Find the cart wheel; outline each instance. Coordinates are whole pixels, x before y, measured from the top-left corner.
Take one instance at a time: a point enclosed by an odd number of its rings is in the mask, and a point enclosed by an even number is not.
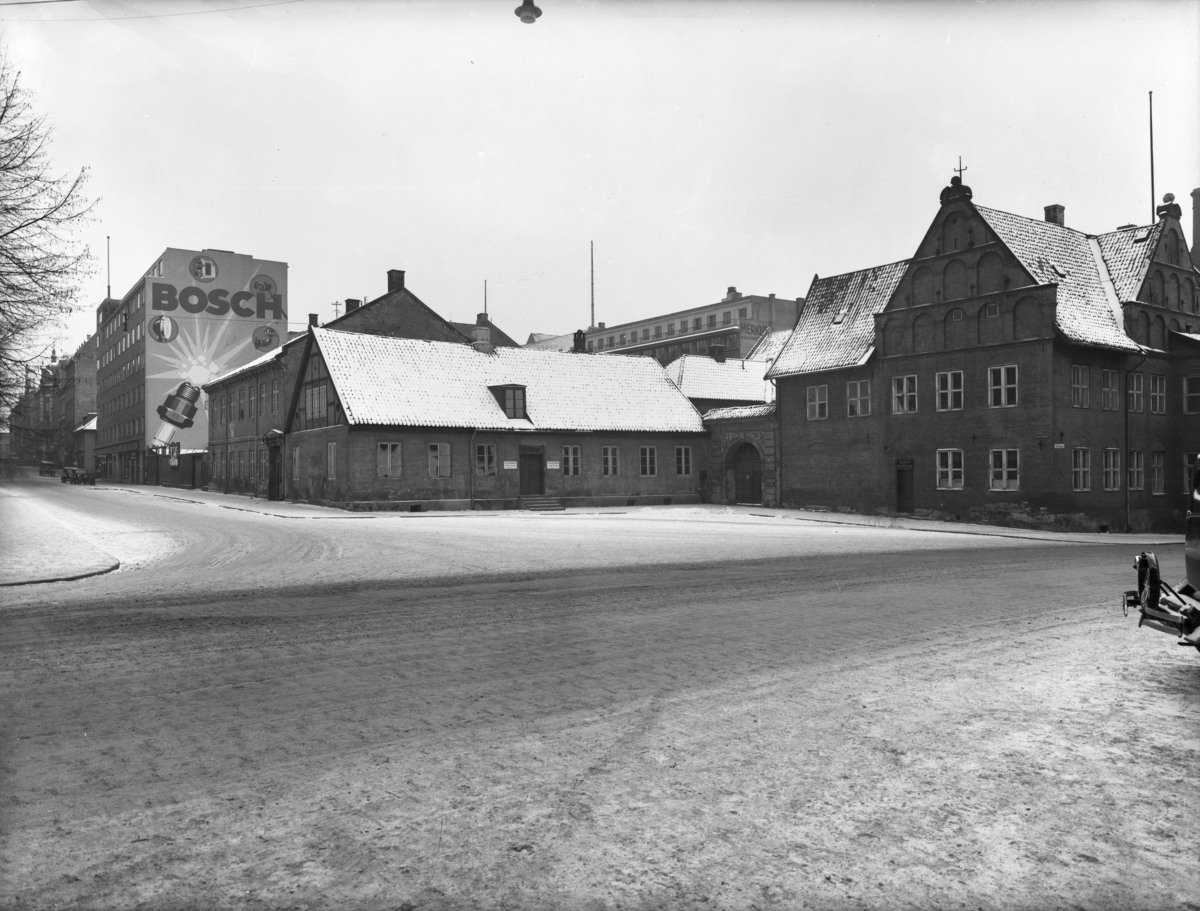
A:
[[[1161,591],[1161,578],[1158,560],[1154,552],[1142,552],[1135,563],[1138,573],[1138,591],[1143,610],[1157,608],[1159,603]]]

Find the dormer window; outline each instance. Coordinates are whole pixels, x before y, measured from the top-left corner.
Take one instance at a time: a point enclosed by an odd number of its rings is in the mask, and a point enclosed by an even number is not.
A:
[[[527,419],[525,400],[526,387],[518,385],[491,386],[489,388],[508,418],[513,419]]]

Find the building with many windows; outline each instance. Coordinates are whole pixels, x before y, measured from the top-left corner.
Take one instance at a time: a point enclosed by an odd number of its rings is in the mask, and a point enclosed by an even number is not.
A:
[[[678,311],[608,327],[602,323],[585,331],[586,345],[589,352],[627,354],[652,356],[665,365],[684,355],[706,355],[711,345],[722,345],[728,358],[743,358],[765,333],[793,327],[803,301],[778,298],[773,294],[766,296],[740,294],[735,287],[729,287],[725,298],[717,303]]]
[[[1159,207],[1157,223],[1092,235],[1065,226],[1063,206],[1046,206],[1043,221],[980,206],[956,176],[941,194],[941,207],[910,260],[813,281],[801,318],[766,374],[776,382],[781,496],[783,504],[926,515],[1053,528],[1118,529],[1179,529],[1186,505],[1188,469],[1200,447],[1200,275],[1190,261],[1173,196]]]
[[[706,434],[698,413],[654,361],[492,346],[486,317],[481,316],[469,344],[382,337],[311,327],[288,411],[283,445],[289,498],[356,509],[418,510],[700,502],[700,474],[707,468]]]

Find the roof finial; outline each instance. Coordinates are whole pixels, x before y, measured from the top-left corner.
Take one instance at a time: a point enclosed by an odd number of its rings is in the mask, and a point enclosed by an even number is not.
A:
[[[957,173],[960,181],[961,182],[963,172],[969,168],[962,166],[962,160],[960,155],[958,159],[959,163],[959,167],[954,169]]]

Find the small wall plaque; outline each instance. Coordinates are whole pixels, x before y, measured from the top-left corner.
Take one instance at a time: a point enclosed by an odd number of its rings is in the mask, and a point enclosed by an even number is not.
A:
[[[554,460],[548,460],[546,463],[547,470],[560,470],[560,461]]]
[[[1065,449],[1065,443],[1056,443],[1058,444],[1053,444],[1055,449]]]
[[[507,461],[507,460],[503,462],[503,468],[506,470],[515,470],[519,467],[517,461]]]

